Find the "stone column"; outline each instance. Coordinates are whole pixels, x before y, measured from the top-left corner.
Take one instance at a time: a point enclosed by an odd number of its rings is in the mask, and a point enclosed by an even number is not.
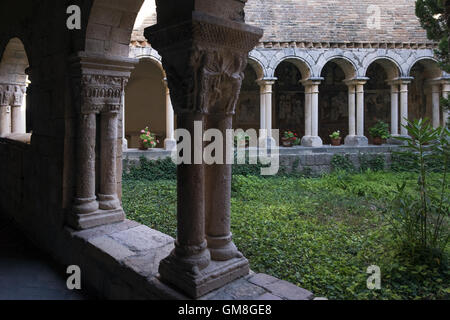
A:
[[[345,144],[349,144],[353,141],[355,141],[356,133],[356,87],[354,83],[350,82],[351,83],[347,83],[348,89],[348,97],[349,119],[349,134],[346,138],[345,140]]]
[[[390,85],[391,87],[391,133],[392,137],[398,136],[399,134],[399,110],[398,106],[399,102],[399,85],[394,83]]]
[[[14,86],[13,101],[11,107],[12,112],[11,123],[11,133],[17,133],[22,134],[26,133],[25,103],[26,86],[17,86]]]
[[[121,104],[106,104],[101,115],[101,147],[100,168],[101,172],[100,191],[98,197],[100,210],[121,210],[120,203],[117,194],[117,172],[116,163],[118,135],[118,116],[121,109]]]
[[[450,95],[450,81],[447,80],[442,83],[442,95],[444,99],[448,99]],[[450,110],[447,110],[443,109],[442,112],[442,123],[443,127],[447,126],[449,117],[450,115]]]
[[[408,130],[404,127],[407,126],[409,116],[408,111],[408,86],[411,82],[411,80],[407,79],[409,80],[400,80],[399,85],[400,83],[400,106],[401,112],[400,110],[401,121],[400,119],[401,125],[401,136],[408,136]]]
[[[267,137],[265,131],[267,127],[266,122],[266,116],[265,95],[266,90],[265,85],[265,81],[263,80],[258,80],[257,83],[260,87],[260,139],[264,139],[264,141]]]
[[[440,107],[441,89],[441,84],[439,83],[434,83],[431,85],[432,95],[432,122],[433,128],[437,128],[440,127],[441,123],[440,117],[441,115]]]
[[[309,147],[319,147],[323,146],[323,142],[319,135],[319,86],[322,79],[310,79],[302,82],[305,87],[305,101],[307,104],[305,107],[305,123],[306,133],[310,130],[310,135],[306,134],[302,139],[302,146]]]
[[[261,99],[263,102],[262,107],[264,108],[263,113],[265,115],[260,117],[264,117],[264,122],[265,126],[262,128],[266,130],[265,132],[266,134],[265,141],[267,146],[275,146],[275,141],[272,134],[273,126],[273,86],[277,79],[275,78],[266,78],[268,79],[263,79],[258,82],[261,88]]]
[[[222,151],[223,156],[221,160],[222,164],[214,164],[206,166],[206,227],[206,236],[211,257],[214,261],[227,261],[236,258],[242,258],[242,254],[238,250],[232,240],[231,227],[231,187],[232,167],[231,163],[227,163],[227,150],[231,150],[232,142],[227,140]],[[211,114],[206,117],[206,129],[218,129],[225,138],[227,130],[233,129],[232,123],[233,119],[231,114]],[[226,143],[230,144],[228,147]]]
[[[164,143],[165,147],[166,150],[171,151],[176,149],[177,147],[177,143],[175,139],[174,118],[174,112],[171,100],[169,87],[168,87],[167,83],[167,79],[163,80],[165,86],[166,94],[166,138]]]
[[[364,133],[364,115],[365,111],[364,100],[364,86],[367,80],[361,80],[357,79],[355,80],[351,80],[346,82],[349,89],[349,136],[347,136],[345,140],[345,144],[349,146],[364,146],[368,145],[368,140]]]
[[[122,147],[123,151],[127,151],[128,149],[128,141],[126,138],[126,107],[125,103],[126,101],[125,90],[122,95]]]
[[[221,131],[231,126],[230,117],[234,112],[239,95],[248,54],[258,42],[262,35],[262,30],[244,24],[244,11],[245,1],[237,1],[209,0],[207,5],[201,0],[183,2],[184,12],[192,11],[178,20],[176,16],[165,14],[173,10],[176,0],[157,1],[158,24],[145,30],[145,35],[162,57],[163,66],[167,73],[167,77],[179,129],[185,129],[192,134],[199,133],[198,125],[211,127],[215,126]],[[169,257],[161,261],[159,269],[162,281],[168,283],[194,298],[198,298],[249,273],[249,264],[245,258],[234,255],[236,251],[232,244],[229,229],[229,200],[231,172],[229,166],[219,164],[206,167],[202,160],[203,146],[200,142],[197,147],[191,146],[192,155],[188,157],[187,150],[183,150],[184,159],[199,160],[198,164],[179,164],[178,169],[178,227],[176,247]],[[207,249],[207,238],[209,242],[209,249]],[[211,252],[214,260],[210,260]],[[264,99],[267,107],[268,100]]]
[[[136,60],[125,58],[108,58],[81,52],[76,56],[72,57],[72,82],[79,124],[77,132],[77,143],[74,151],[77,155],[76,159],[75,180],[75,192],[73,210],[67,217],[67,223],[73,228],[80,230],[87,229],[107,224],[123,221],[125,217],[117,192],[117,162],[119,137],[118,132],[118,125],[119,113],[122,108],[124,88],[134,66]],[[100,128],[97,128],[97,121],[100,117]],[[97,142],[100,150],[97,155]],[[99,174],[95,171],[99,168]]]
[[[12,86],[7,84],[3,84],[5,85],[0,85],[0,137],[5,137],[11,134],[11,100],[13,95]]]

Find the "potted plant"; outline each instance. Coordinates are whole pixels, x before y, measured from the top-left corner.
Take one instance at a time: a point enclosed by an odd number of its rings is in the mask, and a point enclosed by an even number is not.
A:
[[[250,136],[247,134],[243,132],[238,132],[234,137],[234,142],[235,148],[248,148],[250,144]]]
[[[155,134],[151,133],[151,132],[147,126],[146,128],[141,131],[140,140],[140,150],[147,150],[150,148],[155,148],[159,142],[156,138]]]
[[[342,141],[341,132],[339,131],[334,131],[330,136],[332,144],[332,146],[340,146]]]
[[[369,134],[373,137],[373,141],[374,145],[382,145],[385,140],[390,138],[391,136],[389,132],[389,125],[386,123],[382,121],[378,121],[376,125],[373,127],[369,129]]]
[[[292,131],[285,131],[283,136],[282,139],[282,143],[284,147],[292,147],[295,145],[299,145],[301,141],[298,136],[298,134],[297,134]]]

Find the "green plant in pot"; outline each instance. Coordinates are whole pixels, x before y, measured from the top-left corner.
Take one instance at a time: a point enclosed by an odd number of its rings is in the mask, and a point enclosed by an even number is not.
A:
[[[332,144],[332,146],[340,146],[342,142],[341,132],[339,131],[334,131],[330,136]]]
[[[283,136],[282,138],[282,142],[284,147],[291,147],[295,146],[300,145],[301,141],[297,134],[292,131],[288,130],[289,131],[285,131]]]
[[[150,148],[155,148],[159,142],[157,139],[155,134],[151,133],[151,130],[150,132],[149,127],[147,127],[141,131],[140,140],[141,145],[140,146],[140,150],[147,150]]]
[[[390,138],[391,136],[389,132],[389,125],[386,123],[382,121],[378,121],[376,125],[368,130],[373,139],[373,143],[376,145],[382,145],[384,141]]]

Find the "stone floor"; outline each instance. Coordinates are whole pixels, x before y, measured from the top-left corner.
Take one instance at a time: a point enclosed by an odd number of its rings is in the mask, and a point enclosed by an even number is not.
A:
[[[65,272],[48,257],[33,246],[29,241],[25,240],[20,231],[15,228],[9,220],[2,219],[0,215],[0,300],[88,300],[88,295],[83,292],[76,292],[68,290],[66,286],[66,277]]]

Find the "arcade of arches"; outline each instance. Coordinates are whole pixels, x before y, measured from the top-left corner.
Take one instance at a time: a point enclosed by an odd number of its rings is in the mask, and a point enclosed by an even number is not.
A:
[[[338,58],[326,63],[319,78],[309,79],[303,75],[299,66],[304,62],[288,60],[280,62],[276,69],[274,78],[259,78],[257,70],[250,63],[245,70],[245,75],[233,124],[234,129],[279,129],[281,134],[288,130],[295,132],[301,137],[316,136],[312,144],[310,139],[303,139],[303,146],[316,147],[331,143],[329,135],[338,130],[349,145],[366,145],[372,142],[369,131],[379,120],[388,123],[393,137],[406,134],[402,124],[406,124],[405,118],[412,120],[427,118],[431,120],[434,127],[445,125],[448,116],[440,106],[440,98],[448,96],[450,89],[450,78],[444,77],[436,62],[431,59],[420,60],[411,67],[410,77],[400,77],[399,67],[392,61],[382,58],[371,63],[367,70],[365,77],[357,78],[352,65],[346,60]],[[164,149],[164,140],[173,136],[166,126],[174,119],[170,113],[164,114],[170,101],[165,100],[164,72],[159,61],[142,59],[131,77],[130,83],[127,88],[126,119],[126,137],[129,149],[139,147],[138,136],[141,129],[149,125],[159,138],[159,147]],[[304,107],[315,100],[308,97],[316,97],[318,104],[317,108],[311,106],[311,116],[307,115],[308,109]],[[140,72],[146,68],[145,77],[141,77]],[[389,143],[399,143],[394,139],[390,139]],[[271,103],[269,109],[266,102],[268,98]]]
[[[318,33],[286,26],[283,19],[272,28],[264,6],[271,5],[274,10],[285,10],[293,1],[247,0],[157,0],[155,12],[136,31],[134,22],[145,0],[73,0],[81,7],[82,30],[68,30],[67,25],[67,1],[4,0],[0,4],[0,213],[12,217],[28,237],[62,264],[81,266],[84,284],[110,299],[175,299],[200,298],[241,278],[234,289],[240,291],[239,283],[258,288],[254,298],[265,298],[312,299],[313,294],[265,275],[251,275],[249,262],[234,245],[231,230],[231,165],[179,165],[177,171],[177,240],[127,219],[121,202],[124,142],[136,148],[138,131],[147,125],[158,135],[161,147],[171,150],[175,147],[174,128],[185,129],[193,135],[195,121],[202,121],[206,129],[217,128],[224,132],[234,127],[296,130],[303,137],[302,144],[308,147],[318,147],[328,142],[328,135],[337,128],[346,133],[346,145],[368,145],[367,129],[379,119],[390,122],[393,136],[408,134],[400,125],[408,118],[431,116],[434,126],[443,125],[447,118],[438,101],[450,93],[449,76],[438,69],[433,54],[436,44],[428,41],[409,5],[397,9],[409,11],[401,17],[407,20],[384,26],[388,34],[375,34],[353,21],[341,40],[328,35],[325,25],[323,39],[307,38]],[[302,2],[295,5],[299,25],[306,19],[313,21],[314,7]],[[361,3],[355,3],[355,12],[367,13]],[[345,21],[351,19],[343,12],[332,12]],[[345,38],[361,28],[353,42]],[[398,6],[390,0],[379,0],[390,6]]]

